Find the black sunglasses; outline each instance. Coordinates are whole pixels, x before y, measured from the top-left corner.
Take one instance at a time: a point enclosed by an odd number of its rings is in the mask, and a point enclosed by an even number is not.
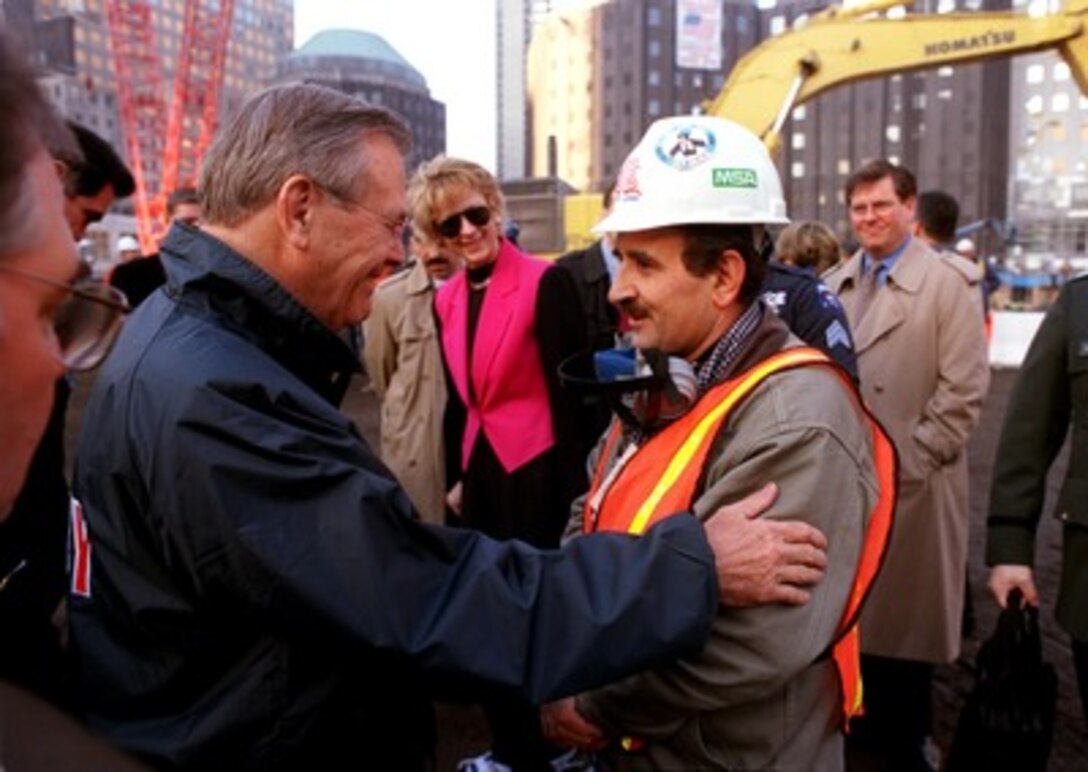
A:
[[[443,238],[454,238],[460,233],[462,225],[462,218],[467,219],[469,223],[478,228],[487,225],[491,219],[491,210],[486,206],[474,206],[454,214],[435,224],[435,228]]]

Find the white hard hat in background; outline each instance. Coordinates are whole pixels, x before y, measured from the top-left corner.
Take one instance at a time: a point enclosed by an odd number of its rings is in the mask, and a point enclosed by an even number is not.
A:
[[[119,252],[134,251],[139,251],[140,247],[139,243],[136,238],[130,235],[122,235],[117,242],[117,249]]]
[[[756,135],[738,124],[721,118],[706,116],[680,116],[661,119],[652,124],[636,147],[627,158],[618,176],[611,211],[593,230],[598,233],[636,231],[681,224],[787,224],[786,206],[778,173],[765,146]]]
[[[964,256],[974,258],[977,253],[977,248],[974,242],[969,238],[964,237],[957,241],[954,248],[957,253]]]

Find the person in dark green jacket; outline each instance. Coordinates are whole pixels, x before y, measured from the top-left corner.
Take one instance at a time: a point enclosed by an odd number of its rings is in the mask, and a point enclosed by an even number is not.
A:
[[[1082,704],[1088,714],[1088,301],[1088,277],[1078,277],[1065,285],[1044,319],[1029,348],[1009,403],[993,469],[987,535],[987,564],[992,566],[989,587],[1003,608],[1012,589],[1019,588],[1029,604],[1038,605],[1033,566],[1036,531],[1045,495],[1047,473],[1072,426],[1072,454],[1054,514],[1063,524],[1063,562],[1056,614],[1059,623],[1070,635]]]

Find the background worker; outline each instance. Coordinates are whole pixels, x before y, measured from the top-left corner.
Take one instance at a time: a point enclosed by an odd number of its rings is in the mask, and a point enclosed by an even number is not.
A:
[[[608,301],[608,294],[618,268],[618,262],[614,253],[611,233],[603,233],[598,240],[585,249],[572,251],[558,258],[556,264],[570,272],[581,303],[581,310],[586,323],[586,339],[588,347],[593,350],[608,349],[620,344],[617,337],[622,334],[618,310]],[[580,422],[583,426],[586,446],[592,447],[611,419],[611,410],[606,401],[599,395],[586,394],[581,397],[583,416]],[[610,210],[615,186],[613,181],[604,192],[602,202],[605,214]]]
[[[461,264],[447,255],[418,229],[412,228],[409,244],[412,257],[408,267],[383,282],[375,291],[371,313],[365,323],[364,358],[366,369],[381,404],[380,429],[380,456],[401,483],[421,518],[426,522],[441,524],[445,522],[446,462],[443,438],[443,420],[446,404],[446,386],[433,310],[435,289],[451,278]]]
[[[780,233],[775,243],[774,258],[780,263],[802,269],[814,276],[818,277],[842,261],[842,247],[832,231],[825,225],[817,221],[801,221],[789,224]]]
[[[895,525],[886,559],[862,613],[862,671],[865,684],[866,712],[848,738],[854,751],[877,756],[892,768],[918,769],[939,765],[939,751],[931,739],[931,684],[934,665],[953,661],[959,653],[967,553],[968,481],[965,449],[987,393],[989,374],[976,272],[958,256],[933,252],[922,239],[912,237],[917,189],[913,173],[902,167],[880,159],[858,169],[846,180],[845,197],[859,251],[824,277],[844,304],[855,336],[862,390],[867,403],[894,439],[900,460],[901,477]]]
[[[77,468],[70,621],[88,719],[98,731],[162,767],[255,769],[340,767],[347,758],[377,769],[426,768],[432,749],[415,700],[425,674],[462,674],[519,690],[532,701],[569,693],[701,646],[718,603],[804,602],[823,565],[818,531],[805,524],[752,520],[774,491],[758,493],[701,525],[690,518],[672,518],[639,540],[605,536],[551,552],[417,522],[406,495],[337,407],[359,362],[341,334],[367,318],[375,285],[403,259],[402,234],[406,213],[404,165],[410,134],[402,120],[386,110],[320,86],[296,84],[267,90],[246,103],[216,137],[205,160],[201,185],[205,216],[200,230],[177,223],[161,246],[170,291],[156,292],[135,311],[95,384],[85,415]]]
[[[543,708],[542,721],[554,740],[595,750],[607,739],[634,737],[643,742],[638,761],[616,744],[616,766],[663,769],[842,769],[842,701],[836,665],[827,654],[847,613],[871,515],[881,499],[888,515],[894,498],[894,465],[887,439],[867,417],[851,378],[791,334],[782,320],[759,302],[765,266],[759,247],[767,225],[785,222],[785,206],[776,169],[760,139],[739,125],[718,118],[686,116],[655,121],[622,167],[614,207],[597,228],[615,233],[620,269],[609,296],[630,320],[633,345],[669,356],[672,373],[686,365],[695,393],[656,420],[646,411],[617,416],[598,448],[591,490],[574,508],[572,530],[585,533],[618,530],[636,534],[677,505],[691,508],[700,517],[771,478],[779,481],[780,496],[763,518],[803,518],[829,535],[828,571],[807,607],[767,606],[745,610],[721,609],[706,647],[696,655]],[[746,170],[750,183],[734,187],[717,177],[721,169]],[[877,471],[873,431],[889,449],[882,477]],[[681,136],[699,149],[677,155]],[[878,562],[886,530],[871,549]],[[682,458],[680,480],[665,482]],[[646,523],[636,519],[660,496]],[[648,402],[659,386],[635,397]],[[733,384],[751,378],[750,391]]]
[[[138,306],[149,295],[165,283],[166,277],[159,254],[156,253],[123,262],[114,268],[108,279],[109,283],[123,292],[132,308]],[[181,222],[194,227],[199,227],[200,215],[199,195],[195,188],[185,187],[176,190],[167,198],[166,207],[167,223],[166,228],[168,232],[174,222]]]
[[[791,331],[806,343],[823,351],[845,369],[857,381],[858,375],[855,348],[849,322],[841,303],[810,266],[825,264],[833,265],[839,261],[839,243],[826,227],[818,223],[788,224],[778,238],[772,254],[765,254],[767,262],[762,295],[763,301],[783,319]],[[763,235],[762,251],[770,251],[769,236]]]

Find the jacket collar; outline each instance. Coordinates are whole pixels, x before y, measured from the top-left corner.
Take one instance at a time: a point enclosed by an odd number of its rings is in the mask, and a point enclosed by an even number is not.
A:
[[[418,295],[428,293],[433,291],[434,285],[432,280],[426,269],[422,260],[416,259],[412,265],[408,270],[408,274],[405,278],[405,290],[408,295]]]
[[[912,305],[925,280],[929,261],[935,257],[926,244],[913,237],[906,249],[897,261],[888,275],[886,291],[882,291],[872,302],[868,312],[860,322],[855,319],[852,325],[856,352],[860,355],[908,319],[913,310]],[[860,250],[844,266],[840,287],[852,284],[856,287],[860,279],[862,256]]]
[[[297,301],[270,275],[222,242],[203,231],[179,223],[171,230],[161,246],[163,265],[167,275],[167,293],[181,309],[196,315],[214,317],[226,328],[257,346],[334,405],[338,405],[346,391],[351,374],[359,370],[354,337],[348,330],[339,335],[330,330]]]
[[[925,244],[914,237],[911,237],[904,250],[896,261],[888,275],[888,281],[893,283],[899,288],[911,294],[917,293],[921,287],[926,271],[926,258],[929,251]],[[842,286],[851,285],[856,287],[860,280],[864,264],[863,253],[860,249],[843,266]]]

